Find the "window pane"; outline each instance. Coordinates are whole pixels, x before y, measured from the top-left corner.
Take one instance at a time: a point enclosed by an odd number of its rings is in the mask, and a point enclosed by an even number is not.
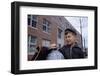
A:
[[[46,31],[46,26],[43,26],[43,31],[47,32]]]
[[[37,38],[35,36],[29,35],[28,36],[28,53],[32,54],[38,50],[36,50]]]
[[[29,52],[35,52],[36,50],[35,45],[30,45],[30,49]]]
[[[50,28],[48,26],[47,31],[49,34],[50,32]]]
[[[28,15],[28,25],[31,25],[31,15]]]
[[[38,23],[36,21],[32,20],[32,27],[36,27],[36,23]]]
[[[48,40],[43,40],[42,42],[42,46],[49,47],[50,47],[50,41]]]
[[[37,16],[32,15],[32,20],[36,21],[37,20]]]
[[[32,27],[36,27],[37,21],[37,16],[32,15]]]
[[[32,36],[31,36],[31,41],[29,42],[36,44],[36,40],[37,42],[36,37]]]
[[[43,31],[48,32],[49,34],[50,30],[50,25],[48,20],[44,19],[43,22]]]
[[[58,38],[61,38],[62,30],[60,29],[58,29]]]

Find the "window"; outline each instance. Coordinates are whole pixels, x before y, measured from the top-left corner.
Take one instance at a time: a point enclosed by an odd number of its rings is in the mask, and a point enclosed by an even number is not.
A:
[[[49,47],[50,47],[50,41],[48,40],[43,40],[42,42],[42,46]]]
[[[29,35],[28,36],[28,52],[29,54],[33,54],[37,51],[36,50],[37,38],[35,36]]]
[[[58,38],[60,38],[61,40],[62,34],[62,30],[60,29],[58,29]]]
[[[28,25],[36,28],[37,22],[37,16],[33,15],[28,15]]]
[[[49,21],[48,21],[45,19],[43,19],[43,31],[48,32],[46,33],[50,33],[50,25]]]

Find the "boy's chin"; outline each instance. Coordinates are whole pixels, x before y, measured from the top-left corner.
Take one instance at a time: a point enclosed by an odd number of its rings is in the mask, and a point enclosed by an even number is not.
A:
[[[72,44],[67,44],[69,46]]]
[[[71,43],[67,43],[67,45],[71,45]]]

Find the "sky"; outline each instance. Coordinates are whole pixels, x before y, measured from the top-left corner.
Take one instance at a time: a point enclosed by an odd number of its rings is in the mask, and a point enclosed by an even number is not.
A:
[[[69,16],[68,17],[65,17],[79,33],[82,34],[82,38],[83,38],[83,40],[85,39],[85,47],[88,47],[88,17],[78,17],[77,15],[76,17],[72,17],[72,16],[71,17]],[[82,33],[80,28],[80,25],[82,27]],[[84,42],[84,41],[83,41]]]

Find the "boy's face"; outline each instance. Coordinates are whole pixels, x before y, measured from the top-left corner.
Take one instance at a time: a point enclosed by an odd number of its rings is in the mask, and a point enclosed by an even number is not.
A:
[[[73,33],[69,32],[69,33],[65,35],[65,40],[67,45],[73,45],[76,41],[76,37]]]

